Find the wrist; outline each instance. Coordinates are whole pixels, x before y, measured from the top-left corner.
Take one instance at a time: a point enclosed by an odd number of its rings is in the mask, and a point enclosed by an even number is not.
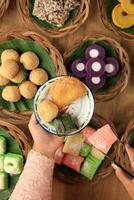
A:
[[[34,144],[33,146],[33,150],[34,150],[39,153],[49,158],[54,158],[55,152],[55,151],[49,149],[49,147],[45,148],[43,146],[43,149],[41,145]]]

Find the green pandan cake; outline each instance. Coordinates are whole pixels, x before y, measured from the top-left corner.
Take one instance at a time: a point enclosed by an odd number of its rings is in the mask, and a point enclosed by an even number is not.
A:
[[[6,151],[6,139],[2,136],[0,136],[0,154],[4,154]]]
[[[92,146],[88,144],[84,143],[82,147],[80,152],[80,156],[85,157],[87,157],[90,152],[91,152],[92,148]]]
[[[4,171],[9,174],[14,175],[20,174],[22,172],[24,164],[23,156],[18,154],[8,153],[5,155],[4,164]]]
[[[4,190],[8,189],[8,174],[4,172],[0,172],[0,190]]]
[[[96,174],[96,170],[97,171],[99,167],[102,162],[102,160],[99,160],[94,157],[91,155],[89,155],[86,159],[81,168],[81,172],[80,172],[83,176],[87,177],[90,181],[91,180],[93,179],[95,174]]]
[[[4,154],[0,154],[0,172],[3,172],[4,170],[4,161],[5,155]]]

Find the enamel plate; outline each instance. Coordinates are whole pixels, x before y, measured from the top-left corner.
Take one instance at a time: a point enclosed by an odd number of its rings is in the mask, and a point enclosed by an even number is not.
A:
[[[77,122],[75,122],[79,128],[76,130],[68,134],[70,135],[75,134],[81,131],[90,121],[93,115],[94,109],[94,100],[91,92],[89,88],[84,84],[83,84],[85,87],[87,91],[87,95],[78,99],[70,104],[70,105],[66,107],[65,112],[69,113],[70,114],[72,118],[76,118],[77,120]],[[43,128],[47,131],[53,134],[57,135],[57,133],[55,127],[50,123],[44,123],[38,114],[37,109],[37,105],[44,99],[51,99],[49,95],[49,90],[53,82],[64,77],[56,77],[58,78],[54,78],[48,81],[40,87],[35,96],[34,101],[34,112],[37,120],[42,127]],[[63,137],[63,134],[62,135]]]

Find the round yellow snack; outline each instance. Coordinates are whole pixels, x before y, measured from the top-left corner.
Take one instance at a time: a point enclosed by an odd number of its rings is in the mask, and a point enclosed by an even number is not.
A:
[[[21,99],[21,95],[18,87],[16,86],[8,86],[4,88],[2,92],[2,98],[6,100],[7,101],[12,102],[16,102],[20,100]]]
[[[8,84],[9,82],[9,80],[0,75],[0,86],[4,86]]]
[[[3,62],[0,68],[0,74],[4,77],[10,80],[14,78],[17,74],[18,73],[20,68],[19,67],[19,66],[16,61],[10,60],[5,60],[7,61]]]
[[[31,71],[29,79],[35,84],[38,85],[42,85],[44,83],[48,80],[48,75],[46,71],[40,68],[36,68],[38,69],[35,69]]]
[[[85,87],[82,82],[78,79],[73,77],[64,77],[62,78],[57,80],[51,84],[50,91],[50,95],[53,102],[60,108],[62,108],[70,104],[74,101],[78,99],[83,96],[87,95],[87,91]]]
[[[134,25],[134,16],[126,13],[126,11],[125,13],[121,6],[121,4],[117,4],[114,8],[112,14],[113,23],[117,26],[123,29],[128,28]]]
[[[21,83],[24,79],[24,74],[22,70],[20,70],[17,74],[11,81],[15,83]]]
[[[134,15],[134,1],[130,0],[121,0],[121,4],[122,8],[125,12],[129,14]],[[133,15],[133,17],[134,17],[134,16]]]
[[[43,100],[43,101],[39,103],[37,107],[37,111],[40,117],[45,123],[49,123],[50,122],[57,116],[59,111],[57,105],[52,102],[53,101],[47,100]]]
[[[2,63],[6,61],[7,60],[13,60],[17,62],[19,61],[19,56],[18,52],[12,49],[7,49],[3,51],[1,55],[1,61]]]
[[[34,84],[30,81],[26,81],[22,83],[19,88],[20,90],[21,95],[27,99],[30,99],[34,97],[36,93],[37,89],[36,85]]]
[[[24,53],[20,56],[20,61],[24,66],[27,70],[32,70],[38,67],[39,63],[39,59],[35,53],[29,51]]]

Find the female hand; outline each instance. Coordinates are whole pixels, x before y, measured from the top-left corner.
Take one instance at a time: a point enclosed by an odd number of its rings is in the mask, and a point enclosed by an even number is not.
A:
[[[54,157],[55,153],[58,148],[63,142],[63,137],[60,137],[52,135],[45,131],[37,122],[35,118],[34,114],[33,114],[30,120],[29,125],[29,129],[33,138],[34,142],[33,149],[38,152],[48,157]]]
[[[112,165],[115,171],[116,175],[118,178],[122,183],[126,189],[131,198],[134,200],[134,179],[130,179],[117,165],[113,164]],[[134,171],[134,149],[129,146],[130,145],[126,145],[126,150],[128,154],[131,164],[131,167],[133,173]]]

